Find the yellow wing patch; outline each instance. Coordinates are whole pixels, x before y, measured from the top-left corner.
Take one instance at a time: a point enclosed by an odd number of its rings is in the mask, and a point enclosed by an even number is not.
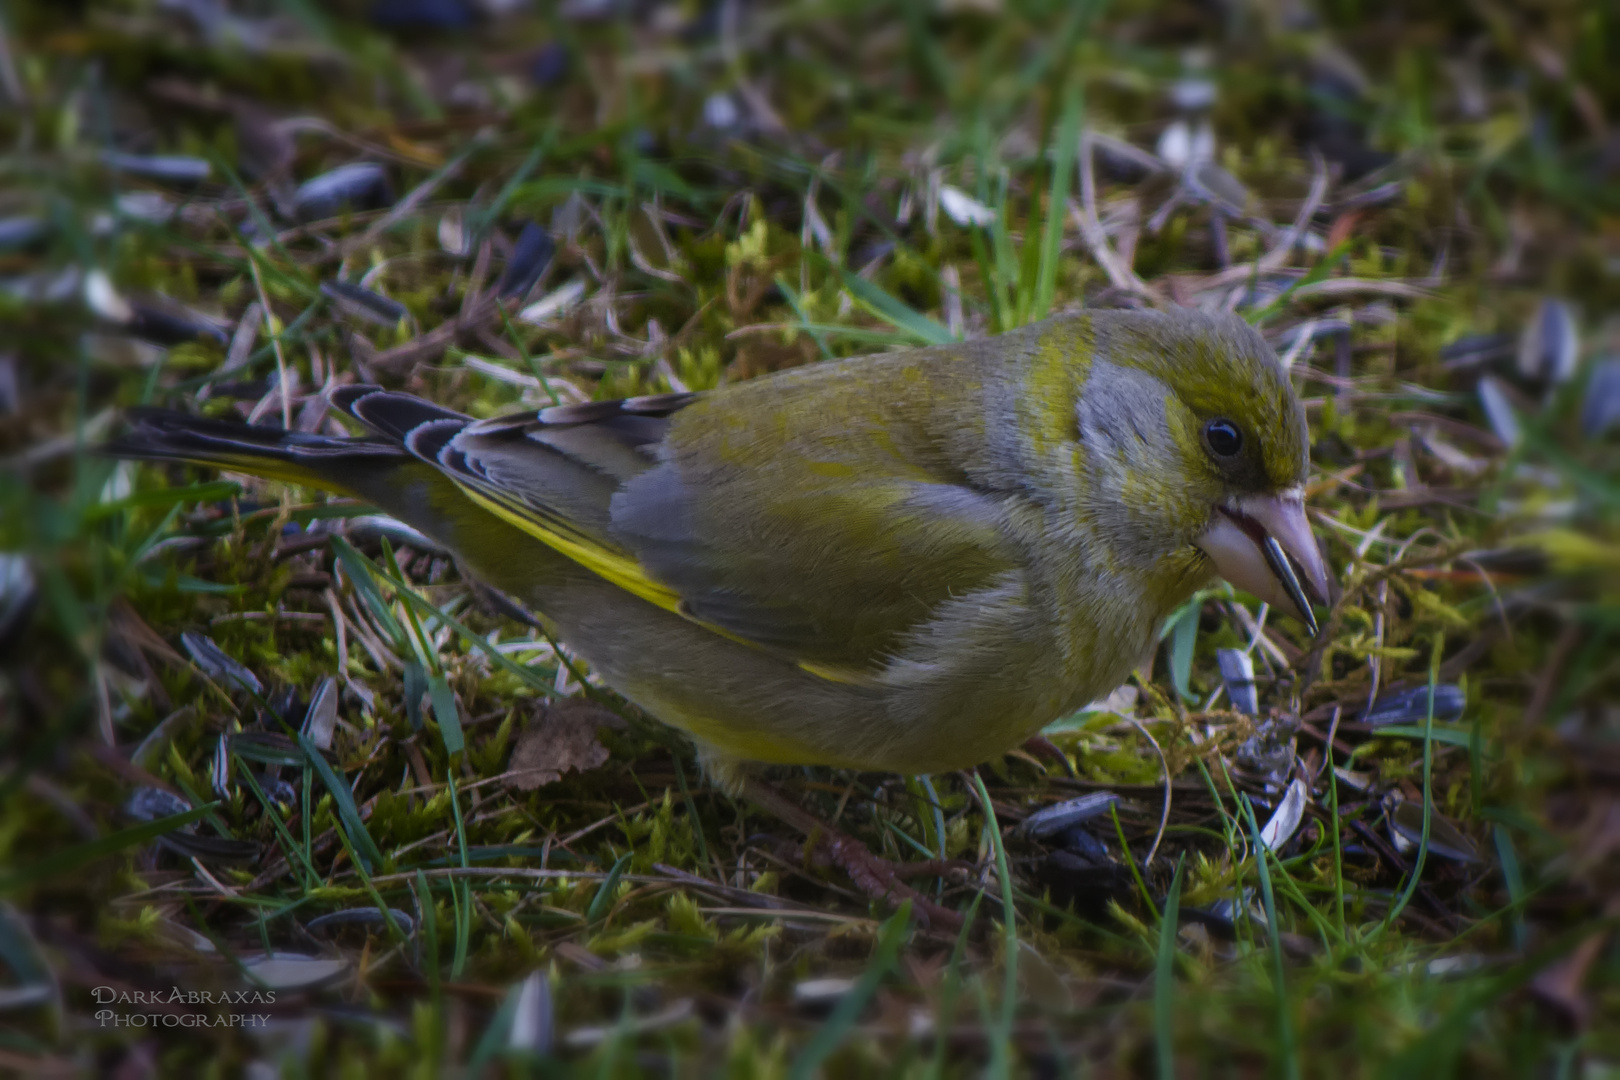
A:
[[[208,468],[237,472],[276,482],[319,489],[346,496],[352,494],[313,470],[269,455],[221,453],[211,456],[200,455],[182,459],[190,463]]]
[[[638,561],[629,555],[612,549],[559,523],[553,524],[541,513],[526,505],[512,501],[496,491],[484,489],[452,475],[458,488],[477,505],[539,540],[613,584],[638,597],[730,641],[761,650],[758,644],[691,615],[677,592],[649,577]],[[872,675],[855,669],[817,664],[809,661],[797,661],[796,666],[807,673],[828,681],[846,685],[877,686],[878,682]],[[762,760],[774,760],[762,744],[756,757]]]
[[[882,683],[870,673],[858,669],[819,664],[811,661],[798,661],[797,666],[807,673],[827,681],[847,685],[869,687],[879,687]]]
[[[577,533],[571,536],[551,526],[528,508],[517,506],[453,477],[458,487],[474,502],[503,520],[531,535],[622,589],[665,610],[681,615],[680,596],[672,590],[648,577],[635,559],[623,553],[616,552]]]

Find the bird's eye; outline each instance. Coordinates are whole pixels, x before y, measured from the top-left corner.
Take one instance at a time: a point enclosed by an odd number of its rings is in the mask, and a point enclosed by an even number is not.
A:
[[[1241,451],[1243,444],[1243,435],[1234,423],[1225,419],[1217,419],[1209,422],[1204,429],[1205,437],[1210,450],[1218,457],[1225,458],[1233,457]]]

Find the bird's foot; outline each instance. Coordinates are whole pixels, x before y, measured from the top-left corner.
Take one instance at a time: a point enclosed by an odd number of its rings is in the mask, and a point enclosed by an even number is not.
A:
[[[1024,750],[1039,758],[1044,758],[1057,762],[1070,778],[1076,777],[1074,766],[1062,749],[1045,736],[1037,735],[1025,741],[1023,745]]]
[[[773,788],[756,779],[743,780],[743,797],[803,834],[818,841],[816,848],[830,864],[845,872],[856,887],[866,895],[894,907],[910,899],[914,914],[924,926],[941,931],[958,931],[964,922],[959,914],[934,902],[901,880],[903,868],[874,854],[862,843],[797,805]],[[954,869],[949,860],[930,863],[929,868],[936,872]]]

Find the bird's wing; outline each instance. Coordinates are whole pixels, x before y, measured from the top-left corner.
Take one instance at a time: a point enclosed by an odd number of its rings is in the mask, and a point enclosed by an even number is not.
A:
[[[555,407],[479,421],[407,395],[366,386],[345,388],[332,396],[335,405],[443,472],[474,503],[627,590],[671,611],[678,609],[680,596],[646,576],[633,554],[611,536],[610,499],[624,484],[656,463],[655,449],[667,432],[669,417],[698,395],[667,394]]]
[[[397,434],[412,453],[439,466],[475,502],[633,594],[723,635],[782,655],[827,678],[858,682],[878,672],[947,600],[1001,587],[1018,571],[1002,499],[896,456],[878,457],[845,447],[859,464],[811,461],[794,452],[684,457],[668,438],[673,416],[701,395],[675,394],[557,407],[482,422],[409,404],[403,395],[375,394],[350,405],[348,410],[384,433]]]
[[[789,656],[806,668],[828,676],[860,682],[906,652],[952,602],[1023,582],[1014,497],[975,486],[947,438],[972,425],[976,386],[941,404],[952,385],[936,373],[907,366],[915,356],[907,357],[806,369],[762,382],[742,383],[695,403],[673,420],[656,465],[632,479],[611,501],[613,537],[632,552],[648,576],[679,595],[682,613],[720,631]]]
[[[701,487],[671,462],[637,476],[613,502],[614,533],[632,550],[647,576],[679,594],[681,613],[723,632],[789,656],[806,669],[840,681],[862,681],[902,653],[910,638],[929,624],[946,601],[1001,589],[1020,571],[1006,538],[1005,509],[997,499],[944,480],[919,476],[869,475],[856,478],[809,478],[793,486],[774,485],[763,476],[745,498],[725,484]]]

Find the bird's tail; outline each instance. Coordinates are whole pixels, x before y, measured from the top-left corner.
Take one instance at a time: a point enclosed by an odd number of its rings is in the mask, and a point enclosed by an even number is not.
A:
[[[415,460],[395,441],[378,437],[353,438],[324,436],[199,417],[164,409],[144,408],[129,411],[126,432],[102,447],[102,452],[113,457],[160,461],[179,461],[318,488],[374,502],[378,480]]]
[[[440,468],[411,454],[403,442],[423,424],[470,419],[405,394],[390,393],[373,386],[345,386],[331,393],[331,405],[368,425],[375,434],[362,437],[334,437],[197,417],[176,411],[147,408],[130,410],[124,434],[100,448],[107,456],[152,461],[178,461],[321,489],[365,502],[423,532],[462,559],[485,581],[516,595],[528,595],[528,585],[546,580],[543,568],[566,561],[472,502]]]

